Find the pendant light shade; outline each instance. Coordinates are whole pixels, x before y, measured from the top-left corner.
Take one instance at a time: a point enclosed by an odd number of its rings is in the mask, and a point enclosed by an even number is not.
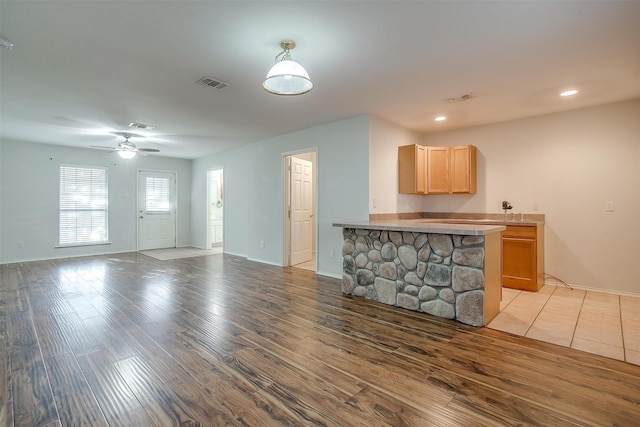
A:
[[[287,40],[281,42],[282,52],[276,56],[276,62],[269,71],[262,85],[264,89],[271,93],[279,95],[298,95],[306,93],[312,90],[313,84],[304,68],[298,63],[291,59],[290,50],[296,47],[295,42]]]

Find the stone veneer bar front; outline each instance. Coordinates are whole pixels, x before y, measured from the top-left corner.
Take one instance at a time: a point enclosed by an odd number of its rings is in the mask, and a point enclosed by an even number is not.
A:
[[[501,232],[506,227],[498,225],[452,224],[417,219],[413,220],[394,220],[351,223],[334,223],[334,227],[342,227],[344,240],[342,251],[343,259],[342,291],[346,294],[362,297],[383,303],[458,321],[473,326],[483,326],[492,320],[499,312],[501,293]]]

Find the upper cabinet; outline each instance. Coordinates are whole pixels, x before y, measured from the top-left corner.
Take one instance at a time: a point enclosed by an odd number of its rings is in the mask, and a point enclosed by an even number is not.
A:
[[[476,147],[472,145],[451,147],[450,152],[451,167],[450,180],[450,193],[468,193],[475,194],[477,184],[476,173]]]
[[[399,171],[399,192],[406,194],[476,194],[476,147],[471,145],[452,147],[438,147],[414,145],[398,147]]]
[[[425,147],[416,144],[412,145],[402,146],[398,148],[399,176],[399,193],[410,194],[425,194],[426,185],[425,172]]]
[[[426,161],[426,172],[427,180],[426,184],[427,188],[426,194],[446,194],[450,193],[450,171],[451,167],[450,156],[450,147],[435,147],[427,146],[426,149],[427,156]]]

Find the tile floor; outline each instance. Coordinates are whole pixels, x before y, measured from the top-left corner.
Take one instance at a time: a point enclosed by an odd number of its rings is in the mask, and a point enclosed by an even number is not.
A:
[[[563,286],[546,285],[536,293],[503,288],[503,298],[501,304],[501,312],[487,326],[491,328],[538,340],[556,344],[640,365],[640,298],[580,290],[572,290]]]

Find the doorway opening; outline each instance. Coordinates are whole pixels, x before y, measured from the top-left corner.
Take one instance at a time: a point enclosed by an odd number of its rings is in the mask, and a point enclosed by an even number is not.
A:
[[[224,193],[223,168],[209,170],[207,174],[207,249],[218,249],[222,252],[224,241]]]
[[[316,151],[312,151],[289,155],[284,158],[284,211],[285,215],[284,222],[284,253],[285,265],[312,271],[317,271],[316,242],[316,231],[317,227],[316,214],[316,196],[317,180]]]

